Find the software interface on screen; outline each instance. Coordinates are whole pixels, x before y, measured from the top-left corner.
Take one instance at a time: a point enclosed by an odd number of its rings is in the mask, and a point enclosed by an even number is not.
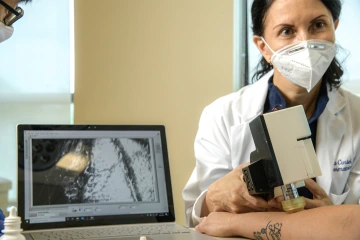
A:
[[[155,215],[168,214],[168,207],[161,136],[159,131],[53,131],[24,131],[24,157],[25,219],[27,223],[39,223],[69,221],[86,220],[94,219],[100,216],[143,214],[150,216]]]

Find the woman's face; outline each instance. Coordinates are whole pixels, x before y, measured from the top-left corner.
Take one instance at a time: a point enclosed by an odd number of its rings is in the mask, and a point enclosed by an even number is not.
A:
[[[335,30],[338,24],[338,20],[334,22],[331,13],[320,0],[275,0],[269,9],[265,17],[264,26],[264,39],[273,50],[276,51],[290,44],[296,43],[303,40],[316,39],[326,40],[331,42],[335,42]],[[268,62],[270,60],[273,53],[268,49],[259,36],[254,36],[254,41],[265,58]]]

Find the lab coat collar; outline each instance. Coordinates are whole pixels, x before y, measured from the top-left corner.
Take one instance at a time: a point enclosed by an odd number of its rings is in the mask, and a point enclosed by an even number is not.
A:
[[[330,91],[330,87],[328,84],[328,91],[329,101],[327,105],[327,109],[331,112],[332,115],[336,115],[344,108],[346,104],[346,100],[339,91],[340,90],[333,87],[332,90],[333,91]]]
[[[268,88],[268,81],[271,76],[273,76],[274,71],[271,70],[256,82],[239,90],[238,94],[241,95],[235,103],[233,107],[234,113],[235,111],[244,122],[248,122],[250,121],[259,115],[263,113],[264,103],[267,96]]]
[[[265,100],[266,100],[268,89],[268,82],[270,78],[274,74],[274,70],[271,70],[256,82],[239,90],[238,94],[241,95],[235,103],[233,107],[235,112],[246,122],[250,121],[259,115],[263,113]],[[330,91],[330,87],[328,84],[328,91],[329,101],[326,107],[333,115],[337,115],[346,105],[346,101],[344,97],[339,93],[338,89],[332,88],[332,91]],[[243,100],[246,99],[246,101]]]

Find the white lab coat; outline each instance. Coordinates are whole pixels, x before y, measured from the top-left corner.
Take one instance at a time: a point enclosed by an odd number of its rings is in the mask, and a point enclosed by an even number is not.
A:
[[[245,87],[236,92],[220,98],[205,108],[201,116],[198,130],[194,145],[196,161],[196,166],[190,178],[183,191],[183,198],[185,202],[186,217],[188,226],[193,226],[198,223],[203,199],[210,184],[228,173],[239,165],[250,161],[250,154],[255,148],[248,123],[257,116],[263,113],[263,108],[267,95],[269,78],[273,75],[273,70],[255,83]],[[324,189],[335,205],[344,203],[355,204],[360,204],[360,98],[341,88],[337,89],[333,88],[332,92],[328,91],[329,102],[318,120],[316,140],[316,151],[319,163],[322,170],[322,175],[316,178],[316,182]]]

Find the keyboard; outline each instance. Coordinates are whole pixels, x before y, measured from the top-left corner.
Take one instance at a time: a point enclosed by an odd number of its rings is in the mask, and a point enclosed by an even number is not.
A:
[[[34,240],[68,240],[81,239],[102,238],[109,237],[132,236],[150,235],[163,234],[169,234],[186,233],[190,232],[189,229],[178,225],[170,225],[160,224],[158,225],[151,225],[129,226],[103,227],[104,228],[99,227],[79,229],[69,230],[65,230],[63,229],[55,231],[49,231],[29,233]]]

